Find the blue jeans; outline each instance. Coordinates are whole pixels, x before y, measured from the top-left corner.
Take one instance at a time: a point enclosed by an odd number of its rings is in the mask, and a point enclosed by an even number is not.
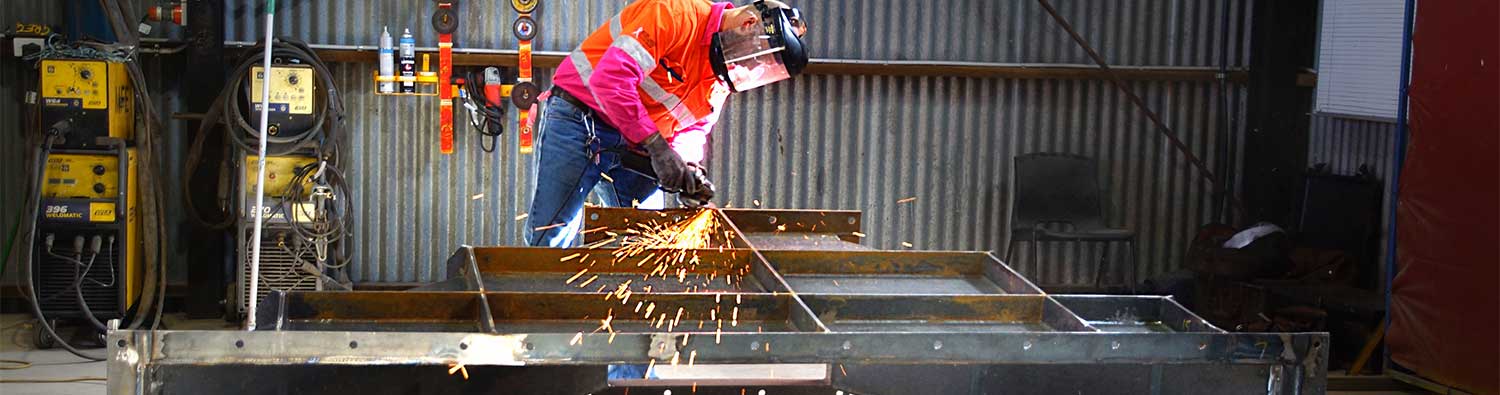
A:
[[[619,132],[591,110],[578,108],[558,97],[550,97],[542,110],[537,135],[535,190],[528,214],[528,244],[534,246],[571,247],[581,230],[583,202],[592,189],[608,207],[629,207],[636,201],[636,207],[648,209],[662,209],[664,200],[656,181],[624,168],[616,151],[627,149],[631,145]],[[612,181],[600,182],[606,173]]]

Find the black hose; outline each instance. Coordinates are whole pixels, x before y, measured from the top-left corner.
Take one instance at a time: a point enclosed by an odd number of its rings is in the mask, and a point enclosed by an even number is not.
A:
[[[96,251],[93,258],[91,258],[87,268],[80,271],[78,265],[74,265],[75,279],[72,285],[76,296],[76,302],[79,307],[83,317],[98,330],[102,332],[107,332],[108,328],[105,324],[98,320],[89,306],[82,292],[82,283],[84,278],[91,268],[93,263],[97,258],[98,252]],[[81,263],[81,260],[76,262]]]
[[[32,216],[25,244],[27,261],[24,285],[28,290],[22,294],[29,302],[41,328],[66,350],[75,355],[88,360],[99,361],[105,360],[105,356],[88,354],[74,347],[64,338],[58,335],[56,330],[46,318],[39,304],[34,277],[35,270],[34,248],[35,242],[36,224],[40,219],[40,206],[42,190],[43,170],[54,140],[61,132],[56,128],[52,128],[43,138],[43,143],[38,147],[33,164],[31,192],[28,196],[31,200],[30,204]]]
[[[216,219],[207,219],[192,198],[191,180],[201,165],[206,135],[214,127],[223,125],[226,139],[246,154],[259,153],[258,141],[259,131],[246,120],[241,101],[250,70],[261,64],[260,54],[264,54],[265,44],[261,43],[248,50],[234,69],[232,77],[221,90],[219,96],[200,123],[186,159],[182,192],[190,219],[199,225],[211,229],[226,229],[238,219],[232,208],[222,204]],[[273,56],[285,59],[295,59],[314,68],[320,89],[316,91],[317,113],[311,128],[275,136],[267,136],[268,148],[266,154],[270,156],[287,155],[310,145],[316,145],[318,158],[337,163],[342,132],[343,108],[342,98],[334,84],[331,71],[310,47],[298,40],[282,37],[271,44]],[[225,168],[236,169],[241,158],[225,155]],[[220,196],[219,201],[224,202],[230,200]],[[222,182],[225,177],[219,177],[217,181]]]

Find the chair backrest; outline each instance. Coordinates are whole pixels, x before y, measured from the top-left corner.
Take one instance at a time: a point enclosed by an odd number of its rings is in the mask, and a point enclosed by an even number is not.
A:
[[[1011,229],[1028,229],[1040,222],[1068,222],[1078,229],[1103,228],[1102,193],[1098,180],[1098,166],[1094,159],[1079,155],[1059,153],[1030,153],[1015,157]]]

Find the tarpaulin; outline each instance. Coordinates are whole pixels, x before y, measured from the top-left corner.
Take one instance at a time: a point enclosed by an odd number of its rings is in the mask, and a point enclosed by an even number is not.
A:
[[[1409,139],[1398,192],[1396,274],[1392,284],[1391,319],[1387,340],[1393,361],[1427,379],[1466,391],[1487,394],[1500,393],[1500,98],[1500,27],[1500,6],[1494,1],[1461,2],[1445,1],[1420,1],[1416,11],[1409,104]]]

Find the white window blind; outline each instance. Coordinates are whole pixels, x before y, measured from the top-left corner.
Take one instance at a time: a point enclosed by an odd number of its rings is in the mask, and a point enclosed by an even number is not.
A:
[[[1394,119],[1398,103],[1401,41],[1404,15],[1404,0],[1325,0],[1322,14],[1316,108],[1320,113]]]

